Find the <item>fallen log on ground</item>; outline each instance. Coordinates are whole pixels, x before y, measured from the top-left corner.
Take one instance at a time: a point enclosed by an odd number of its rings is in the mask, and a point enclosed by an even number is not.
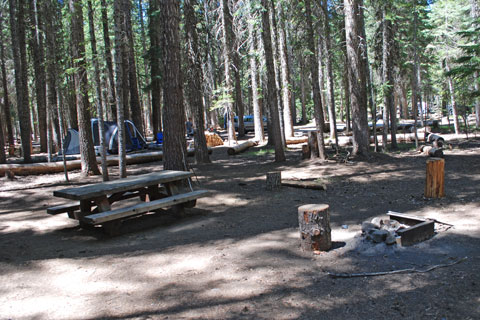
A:
[[[433,133],[430,133],[427,138],[427,141],[425,142],[431,143],[436,148],[442,148],[445,143],[445,139],[442,137]]]
[[[228,148],[227,151],[228,155],[234,155],[242,152],[251,147],[258,145],[258,143],[253,141],[248,140],[248,141],[242,143],[232,147]]]
[[[308,142],[308,138],[307,136],[304,136],[300,137],[294,137],[286,139],[286,143],[287,145],[294,144],[298,144]]]
[[[402,133],[397,133],[396,138],[396,139],[398,143],[407,142],[414,142],[415,140],[415,134],[413,133],[404,134]],[[418,141],[425,141],[425,138],[423,133],[417,135],[418,139]],[[377,135],[377,137],[378,143],[382,143],[382,141],[383,137],[381,135]],[[391,142],[391,135],[387,135],[387,142]],[[370,135],[370,143],[374,143],[374,137]]]
[[[29,175],[46,174],[63,172],[64,168],[62,160],[57,162],[45,163],[12,164],[4,164],[0,165],[0,176],[4,176],[8,171],[16,175]],[[135,164],[159,161],[163,160],[163,152],[159,151],[155,152],[130,154],[126,156],[126,164]],[[81,169],[81,160],[72,160],[67,162],[67,170],[69,171]],[[118,165],[118,156],[114,155],[109,155],[107,158],[107,166],[114,166]],[[187,156],[194,156],[196,150],[192,149],[187,149]],[[101,164],[101,158],[97,157],[97,163]],[[208,148],[210,154],[212,153],[212,149]]]
[[[421,150],[424,155],[429,155],[427,156],[434,157],[443,158],[444,156],[442,149],[440,149],[430,146],[423,146],[423,147]]]
[[[321,190],[325,190],[327,189],[326,184],[315,180],[299,180],[287,179],[283,179],[281,184],[283,185],[281,186],[286,186],[300,188],[308,189]]]

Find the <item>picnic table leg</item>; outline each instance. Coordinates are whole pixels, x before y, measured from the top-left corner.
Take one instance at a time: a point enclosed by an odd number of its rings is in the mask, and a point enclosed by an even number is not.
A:
[[[90,214],[91,213],[92,203],[90,200],[80,200],[80,210],[81,211],[73,213],[75,214],[75,220],[76,218],[79,222],[79,226],[82,228],[86,229],[90,227],[91,226],[82,221],[83,217]]]
[[[167,192],[169,196],[175,195],[180,193],[179,190],[179,186],[183,182],[179,181],[173,181],[166,184],[165,185]],[[174,205],[171,209],[175,215],[181,218],[185,216],[184,204],[179,204],[178,205]]]

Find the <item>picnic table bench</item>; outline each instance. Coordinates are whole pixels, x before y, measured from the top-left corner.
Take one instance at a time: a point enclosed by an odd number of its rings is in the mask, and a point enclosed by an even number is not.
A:
[[[100,225],[111,235],[118,233],[122,221],[133,216],[139,215],[149,212],[157,212],[165,208],[170,208],[178,215],[183,215],[184,209],[194,207],[198,198],[208,195],[208,190],[198,190],[194,191],[191,187],[185,191],[185,186],[192,173],[187,171],[164,170],[157,172],[134,176],[122,179],[53,191],[54,196],[76,201],[75,202],[48,208],[47,213],[52,214],[67,213],[70,218],[78,220],[81,226],[86,227]],[[141,202],[112,209],[112,203],[136,197],[140,197]]]

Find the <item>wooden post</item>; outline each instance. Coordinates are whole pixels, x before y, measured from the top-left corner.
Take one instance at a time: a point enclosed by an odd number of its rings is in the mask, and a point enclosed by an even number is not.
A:
[[[317,138],[317,132],[313,131],[309,131],[308,134],[308,144],[310,148],[311,154],[311,158],[318,158],[319,156],[319,150]]]
[[[302,160],[309,159],[310,159],[311,155],[311,151],[309,146],[307,143],[306,145],[302,145]]]
[[[304,251],[312,251],[317,254],[320,251],[326,251],[330,249],[332,245],[331,240],[330,215],[329,214],[329,205],[325,204],[309,204],[298,207],[298,216],[301,239],[301,246]]]
[[[273,172],[267,173],[266,178],[266,189],[271,191],[280,189],[281,187],[281,172],[279,171],[275,172]]]
[[[427,198],[440,198],[445,196],[444,185],[444,159],[440,158],[429,158],[426,162],[426,181],[424,195]]]

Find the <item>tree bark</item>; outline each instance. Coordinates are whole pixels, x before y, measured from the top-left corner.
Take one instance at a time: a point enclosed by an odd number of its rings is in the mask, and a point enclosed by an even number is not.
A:
[[[25,18],[25,0],[9,0],[10,8],[10,20],[14,63],[15,73],[15,81],[17,101],[17,105],[20,127],[20,131],[22,150],[22,155],[25,162],[31,162],[31,126],[29,106],[28,81],[28,69],[26,53]]]
[[[361,41],[364,27],[362,6],[364,1],[358,0],[344,0],[345,20],[348,66],[348,74],[350,91],[353,126],[352,125],[353,137],[353,148],[352,155],[360,155],[367,156],[369,148],[367,113],[367,100],[365,66],[365,42]]]
[[[109,107],[106,112],[110,114],[113,121],[117,121],[116,102],[116,94],[115,90],[116,86],[115,84],[113,66],[111,40],[110,42],[109,25],[107,11],[107,7],[106,0],[101,0],[101,4],[102,10],[101,9],[102,19],[102,23],[104,46],[104,52],[106,64],[107,73],[108,77],[108,103]]]
[[[126,43],[125,20],[125,14],[123,8],[123,0],[114,0],[114,20],[115,42],[115,70],[116,80],[115,84],[116,102],[116,113],[118,132],[118,153],[120,178],[124,178],[127,176],[126,163],[125,125],[125,111],[127,102],[125,98],[126,95],[124,91],[128,82],[128,76],[125,71],[125,59],[124,59]]]
[[[71,15],[71,30],[72,52],[73,65],[75,68],[74,76],[78,122],[80,151],[81,157],[83,175],[87,176],[91,174],[95,175],[100,174],[96,161],[93,142],[91,126],[91,118],[89,110],[88,91],[88,85],[85,55],[85,40],[83,28],[83,21],[82,4],[81,0],[69,0],[69,7]]]
[[[161,79],[161,64],[160,60],[161,52],[161,27],[162,25],[159,4],[158,0],[151,0],[149,7],[149,27],[150,49],[149,55],[150,71],[151,84],[152,106],[152,128],[154,137],[156,137],[158,132],[162,132],[161,113],[161,86],[162,88]]]
[[[451,76],[447,76],[448,85],[449,89],[452,108],[454,120],[454,126],[455,134],[460,134],[460,127],[458,117],[458,110],[456,101],[456,97],[455,86],[453,80]],[[445,70],[447,73],[450,72],[450,68],[449,63],[446,59],[445,62]]]
[[[37,1],[32,0],[28,2],[29,6],[28,6],[30,18],[30,22],[29,26],[30,30],[30,48],[32,53],[35,78],[35,90],[37,109],[37,115],[40,143],[40,152],[47,152],[47,132],[46,89],[46,78],[44,64],[44,53],[43,38],[40,33],[41,25],[40,16],[38,13]]]
[[[281,69],[282,85],[283,110],[284,130],[286,140],[294,136],[293,120],[292,115],[292,103],[291,84],[289,64],[287,45],[286,26],[284,14],[282,4],[279,5],[280,22],[282,25],[279,29],[280,62]]]
[[[258,94],[259,88],[257,80],[258,75],[257,60],[257,44],[256,33],[254,29],[254,21],[251,14],[250,17],[250,21],[248,25],[249,34],[250,42],[250,54],[249,58],[250,68],[250,77],[252,92],[252,100],[254,120],[255,140],[259,142],[259,143],[263,143],[265,138],[264,135],[263,120],[263,116],[262,111],[259,104],[259,98]]]
[[[305,0],[305,9],[307,29],[307,45],[310,52],[308,57],[311,74],[310,73],[313,92],[314,111],[316,123],[316,128],[318,132],[318,137],[319,156],[322,160],[326,159],[326,153],[324,139],[324,119],[320,88],[318,79],[319,69],[314,39],[311,5],[311,0]]]
[[[100,76],[100,72],[98,62],[98,56],[96,44],[96,40],[94,24],[94,14],[92,6],[92,0],[87,0],[88,10],[88,17],[89,25],[90,41],[92,53],[92,57],[95,74],[94,77],[96,89],[95,91],[96,95],[96,106],[98,121],[99,135],[101,151],[101,158],[102,176],[104,182],[109,180],[107,160],[106,156],[107,148],[105,139],[104,116],[102,100]]]
[[[179,27],[180,15],[179,2],[174,0],[162,0],[163,23],[164,27],[163,44],[165,51],[163,75],[164,79],[163,84],[164,106],[163,118],[164,130],[164,169],[185,170],[186,153],[185,130],[185,112],[183,102],[182,79],[180,65],[180,42]]]
[[[128,42],[126,48],[126,56],[128,63],[128,86],[130,94],[130,100],[131,118],[133,122],[139,131],[144,135],[144,127],[142,119],[142,111],[139,94],[137,76],[137,70],[135,58],[133,33],[132,29],[131,14],[131,0],[124,0],[125,25],[125,29]]]
[[[322,5],[323,19],[324,42],[326,63],[327,79],[327,95],[329,102],[329,107],[328,111],[329,115],[330,133],[330,137],[334,139],[336,148],[338,151],[338,141],[336,121],[335,102],[334,79],[333,69],[332,64],[332,57],[333,53],[331,47],[330,27],[329,20],[329,15],[328,8],[326,0],[322,0],[321,5]]]
[[[384,151],[386,151],[386,141],[385,137],[390,129],[391,135],[391,145],[392,149],[397,149],[396,134],[396,112],[393,97],[393,92],[394,86],[392,72],[393,67],[392,60],[392,27],[390,19],[387,16],[387,9],[389,12],[392,8],[387,8],[387,4],[385,2],[382,7],[382,18],[383,22],[382,31],[382,80],[384,88],[384,122],[383,131],[384,139],[382,140]]]
[[[196,31],[197,21],[193,5],[197,1],[193,0],[184,0],[184,7],[185,29],[188,52],[187,53],[189,65],[187,77],[189,86],[189,90],[187,90],[189,104],[192,106],[194,115],[194,121],[196,128],[194,132],[195,158],[197,163],[210,163],[210,160],[204,132],[205,131],[204,110],[202,95],[203,90],[202,85],[203,74],[202,73],[200,56],[197,29]]]
[[[268,10],[268,0],[262,0],[263,11],[262,12],[262,21],[263,31],[261,35],[264,48],[266,66],[267,74],[266,72],[267,91],[266,95],[269,111],[270,109],[273,142],[275,150],[275,162],[281,162],[286,160],[281,137],[280,120],[278,110],[278,104],[275,85],[275,76],[272,47],[272,40],[270,32],[270,24]]]
[[[232,59],[232,55],[231,51],[233,47],[233,41],[232,37],[233,35],[231,17],[229,9],[227,0],[221,0],[220,3],[221,6],[220,11],[221,19],[223,27],[223,37],[222,37],[224,49],[223,56],[224,56],[225,88],[227,99],[225,106],[227,118],[224,120],[227,121],[228,139],[230,145],[235,139],[236,141],[234,123],[233,102],[232,104],[233,97],[232,93],[233,89],[232,73],[231,69]]]
[[[0,32],[0,61],[2,80],[2,84],[4,100],[4,113],[3,117],[6,128],[7,134],[7,142],[9,146],[9,153],[13,153],[14,146],[14,142],[15,144],[13,130],[11,115],[11,106],[9,96],[8,83],[6,70],[5,57],[5,40],[2,32]],[[6,23],[4,26],[3,14],[3,10],[0,14],[0,27],[2,30],[6,27]]]

